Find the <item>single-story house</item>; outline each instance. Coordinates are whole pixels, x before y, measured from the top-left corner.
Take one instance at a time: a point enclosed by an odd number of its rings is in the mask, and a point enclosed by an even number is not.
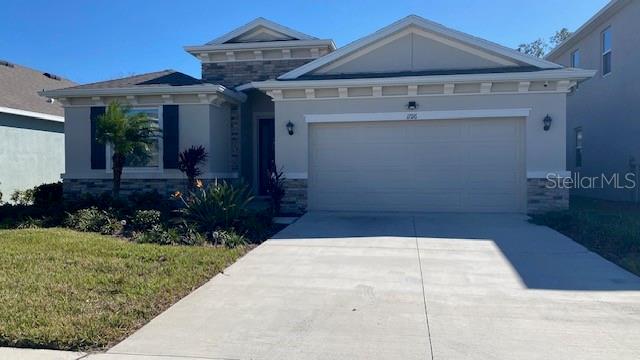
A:
[[[576,31],[573,35],[549,53],[547,59],[568,67],[577,67],[597,70],[596,75],[573,92],[567,98],[567,165],[580,185],[573,189],[574,194],[611,200],[640,202],[640,103],[638,99],[640,92],[640,21],[640,1],[626,0],[615,0],[610,2]]]
[[[115,98],[151,115],[163,128],[163,138],[149,163],[132,165],[125,169],[123,187],[125,191],[154,188],[169,194],[185,180],[176,168],[177,152],[193,145],[205,145],[210,155],[203,178],[245,179],[260,194],[264,194],[267,169],[274,164],[284,171],[286,189],[283,210],[289,212],[325,210],[344,211],[530,212],[567,207],[569,190],[554,186],[547,173],[566,177],[566,96],[580,82],[592,76],[594,72],[570,68],[530,56],[412,15],[338,49],[331,40],[320,39],[260,18],[203,45],[184,47],[202,63],[202,80],[171,70],[47,92],[43,95],[58,99],[65,107],[66,163],[64,186],[67,196],[89,191],[104,191],[110,189],[109,149],[95,142],[93,124],[105,105]]]
[[[45,183],[60,181],[60,176],[64,171],[64,110],[58,102],[38,96],[39,91],[72,86],[77,84],[53,74],[32,69],[0,59],[0,191],[3,195],[1,201],[8,201],[15,190],[24,190]]]

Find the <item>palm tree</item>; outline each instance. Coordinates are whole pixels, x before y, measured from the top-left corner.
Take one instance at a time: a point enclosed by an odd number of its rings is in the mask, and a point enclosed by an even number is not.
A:
[[[161,131],[157,124],[149,118],[146,114],[140,113],[130,113],[130,107],[123,105],[116,101],[111,101],[104,114],[98,117],[96,129],[96,141],[102,144],[110,144],[113,153],[112,158],[113,180],[113,195],[115,199],[119,197],[122,172],[127,157],[135,156],[138,159],[145,158],[149,158],[153,146],[154,146]]]

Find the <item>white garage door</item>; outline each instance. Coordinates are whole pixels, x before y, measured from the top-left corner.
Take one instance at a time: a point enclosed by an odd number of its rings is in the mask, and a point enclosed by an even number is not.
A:
[[[478,119],[332,123],[310,123],[309,154],[309,210],[370,211],[486,212],[525,212],[524,118]]]

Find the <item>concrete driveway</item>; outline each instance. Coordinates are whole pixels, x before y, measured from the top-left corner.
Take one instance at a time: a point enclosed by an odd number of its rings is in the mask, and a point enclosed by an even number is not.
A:
[[[250,253],[227,270],[159,316],[133,335],[104,354],[90,357],[104,360],[127,359],[391,359],[640,359],[640,279],[621,269],[550,229],[530,224],[521,215],[374,215],[311,213]]]

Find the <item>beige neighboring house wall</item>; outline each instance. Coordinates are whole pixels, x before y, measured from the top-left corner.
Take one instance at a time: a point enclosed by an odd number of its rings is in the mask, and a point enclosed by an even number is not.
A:
[[[71,86],[76,84],[67,80],[16,64],[0,60],[0,191],[3,195],[1,201],[9,201],[11,195],[14,191],[28,189],[41,184],[60,181],[60,176],[64,169],[64,115],[62,107],[56,102],[50,102],[38,95],[38,91]]]
[[[640,166],[640,13],[640,1],[621,0],[612,2],[583,26],[568,40],[550,53],[547,58],[565,66],[571,66],[571,54],[578,50],[580,57],[579,67],[598,71],[594,77],[580,85],[578,89],[567,97],[567,162],[569,170],[584,177],[599,177],[602,173],[609,177],[613,174],[623,175],[631,171],[630,162],[633,158],[636,165]],[[603,189],[577,189],[572,193],[599,198],[621,201],[639,201],[638,189],[616,189],[606,185]],[[610,28],[612,39],[611,74],[602,75],[602,31]],[[582,167],[576,165],[576,129],[582,129]]]

